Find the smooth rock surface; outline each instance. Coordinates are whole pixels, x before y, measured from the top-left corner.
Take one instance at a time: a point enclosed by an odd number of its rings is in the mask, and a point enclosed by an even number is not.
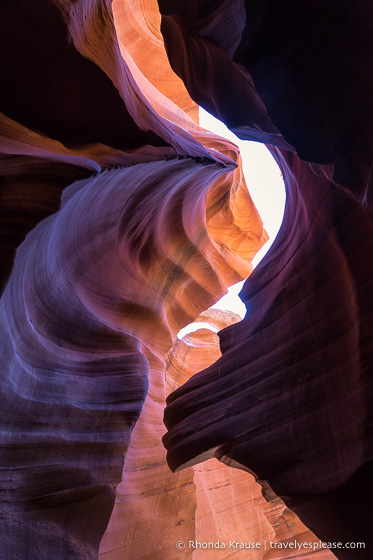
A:
[[[0,101],[1,247],[0,446],[0,549],[3,560],[84,560],[163,559],[217,557],[210,552],[176,549],[176,541],[239,537],[279,542],[365,541],[367,548],[333,550],[339,559],[356,560],[372,558],[371,468],[372,268],[372,73],[372,10],[370,2],[246,2],[242,0],[158,1],[162,17],[154,0],[41,0],[37,3],[17,0],[4,2],[0,28],[2,92]],[[246,282],[241,294],[249,312],[242,323],[214,312],[206,318],[222,331],[217,335],[203,329],[179,342],[175,335],[223,295],[229,285],[252,274],[251,260],[267,238],[260,218],[248,194],[237,147],[199,127],[195,101],[220,118],[240,137],[267,143],[283,173],[288,198],[283,225],[271,251]],[[253,559],[308,558],[309,552],[281,548],[249,553]],[[330,551],[318,551],[311,556],[321,560],[333,557]],[[235,558],[249,559],[248,552],[235,551]],[[262,494],[251,473],[261,481]]]

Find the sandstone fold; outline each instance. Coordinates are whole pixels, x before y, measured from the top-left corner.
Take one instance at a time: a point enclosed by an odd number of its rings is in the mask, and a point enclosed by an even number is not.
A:
[[[11,271],[16,249],[31,229],[44,218],[58,210],[61,191],[72,182],[104,169],[163,159],[175,155],[216,158],[217,150],[213,155],[187,131],[187,126],[179,126],[169,114],[161,115],[151,106],[121,54],[113,18],[111,2],[98,0],[93,2],[61,0],[42,0],[35,6],[23,0],[5,3],[0,39],[4,54],[0,62],[0,77],[5,86],[2,90],[0,101],[0,148],[1,152],[0,167],[2,186],[1,223],[1,289],[5,284]]]
[[[372,146],[372,81],[367,70],[372,51],[372,11],[368,4],[330,3],[326,8],[318,3],[244,3],[246,20],[240,31],[236,27],[237,50],[228,49],[219,14],[225,4],[173,2],[159,0],[165,44],[172,68],[182,78],[192,98],[221,119],[242,138],[252,138],[267,143],[280,166],[287,191],[286,211],[280,233],[265,259],[245,283],[241,296],[249,312],[243,321],[219,333],[222,357],[169,395],[164,419],[169,432],[164,438],[170,466],[175,471],[214,456],[225,463],[251,469],[259,479],[264,479],[321,539],[365,542],[366,548],[372,547],[367,495],[359,486],[367,488],[372,462],[372,420],[369,404],[371,397],[372,271],[369,258],[372,240],[371,192]],[[370,558],[368,550],[348,550],[333,551],[340,558]]]
[[[232,214],[225,193],[218,209],[207,202],[219,200],[226,191],[225,177],[236,173],[219,163],[197,163],[194,159],[186,158],[142,164],[105,172],[75,183],[65,190],[60,211],[40,223],[28,236],[18,251],[15,266],[2,298],[2,337],[8,343],[2,358],[2,422],[7,428],[3,435],[2,463],[4,467],[2,512],[6,530],[19,535],[8,547],[19,554],[26,539],[32,548],[44,546],[40,558],[94,557],[113,506],[114,488],[121,479],[124,453],[128,449],[132,430],[148,393],[142,424],[160,447],[164,394],[164,365],[162,358],[171,346],[174,335],[207,306],[224,294],[227,284],[234,282],[247,268],[245,243],[241,243],[243,256],[237,247],[234,259],[228,245],[209,236],[205,207],[212,218],[218,210],[228,217]],[[145,436],[139,452],[144,453],[149,441]],[[31,520],[41,529],[34,535]],[[158,479],[150,478],[152,488]],[[230,253],[229,264],[223,254]],[[257,245],[262,245],[258,234]]]
[[[367,2],[273,1],[215,0],[38,0],[7,0],[2,7],[0,129],[1,220],[0,385],[0,546],[4,559],[41,560],[152,560],[229,558],[232,551],[177,550],[175,543],[236,538],[284,543],[327,541],[365,542],[365,548],[332,550],[340,560],[371,560],[372,415],[370,411],[372,354],[372,124],[372,6]],[[251,260],[268,238],[247,189],[237,146],[199,127],[197,103],[225,122],[239,137],[265,143],[280,166],[288,195],[282,228],[264,261],[253,271]],[[205,311],[227,291],[227,286],[248,277],[241,294],[248,311],[243,322],[227,312]],[[308,549],[283,548],[252,551],[252,559],[308,558]],[[196,320],[204,327],[178,340],[179,329]],[[333,558],[332,552],[320,550],[311,555],[318,560]],[[246,560],[248,553],[237,550],[233,557]]]
[[[254,477],[243,469],[210,459],[181,471],[177,474],[192,472],[196,490],[195,539],[200,542],[221,542],[227,545],[227,549],[195,549],[192,558],[228,558],[232,556],[237,558],[270,559],[283,557],[283,548],[270,548],[270,542],[286,548],[286,558],[299,558],[300,550],[294,543],[317,543],[318,539],[299,520],[271,490],[263,481],[259,484]],[[215,309],[210,309],[199,316],[194,325],[197,330],[186,335],[182,339],[177,341],[167,355],[166,364],[166,386],[168,393],[174,388],[183,384],[195,374],[211,365],[221,357],[218,332],[240,322],[241,317],[232,312]],[[229,548],[229,542],[260,543],[260,547],[243,550],[238,548]],[[314,551],[314,557],[321,560],[335,557],[330,551]]]
[[[164,438],[170,466],[175,470],[213,456],[228,464],[239,464],[252,470],[258,478],[269,482],[273,490],[323,539],[360,540],[370,544],[365,506],[356,490],[354,478],[367,480],[371,462],[371,413],[369,407],[371,386],[369,376],[372,353],[370,338],[372,299],[371,271],[366,256],[372,248],[372,214],[350,196],[324,178],[317,177],[307,163],[277,154],[287,188],[287,202],[283,226],[265,262],[259,266],[245,283],[241,296],[248,310],[247,318],[219,332],[222,357],[208,368],[198,373],[168,397],[165,421],[169,431]],[[367,558],[367,551],[339,554],[341,558]],[[357,514],[354,520],[335,504],[343,502]]]
[[[176,551],[172,536],[194,535],[195,488],[188,473],[175,477],[168,469],[162,444],[165,397],[164,354],[171,348],[177,331],[225,293],[228,286],[251,273],[251,259],[267,238],[246,188],[237,148],[230,142],[213,136],[197,126],[197,108],[168,65],[159,28],[160,15],[155,4],[147,7],[116,3],[113,16],[111,2],[57,1],[31,6],[21,1],[4,6],[8,21],[2,30],[2,45],[11,56],[1,58],[1,72],[8,89],[2,91],[1,108],[2,238],[2,364],[1,543],[9,558],[95,558],[111,514],[113,518],[101,546],[101,555],[113,557],[124,555],[169,557]],[[138,42],[147,40],[163,77],[157,79]],[[155,511],[168,527],[176,526],[168,538],[153,529]],[[151,33],[143,33],[143,24],[130,39],[129,26],[151,21]],[[123,30],[120,22],[121,6],[127,18]],[[173,522],[182,513],[185,500],[183,521]]]
[[[242,139],[250,138],[295,151],[303,160],[325,166],[336,184],[349,188],[365,205],[372,206],[373,112],[372,106],[373,82],[369,69],[373,55],[373,9],[371,3],[333,0],[326,5],[321,1],[307,0],[301,4],[295,0],[287,0],[281,4],[271,0],[262,2],[236,1],[201,2],[158,0],[162,19],[161,27],[171,66],[184,82],[192,98],[210,112],[222,120]],[[234,46],[227,43],[227,28],[232,28]],[[235,17],[243,8],[245,12],[234,26]]]

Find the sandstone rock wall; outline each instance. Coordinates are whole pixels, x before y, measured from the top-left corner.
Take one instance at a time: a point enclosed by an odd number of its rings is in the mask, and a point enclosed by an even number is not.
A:
[[[233,529],[244,538],[289,542],[314,539],[366,541],[366,550],[338,550],[337,558],[370,559],[371,389],[372,272],[369,257],[371,251],[372,81],[367,69],[372,56],[372,11],[369,3],[294,3],[225,1],[179,2],[127,1],[11,0],[3,5],[0,114],[1,222],[1,459],[0,548],[5,559],[94,559],[141,559],[202,558],[202,552],[176,549],[177,540],[226,538]],[[249,311],[244,321],[235,323],[228,315],[206,317],[219,328],[220,358],[216,336],[204,331],[178,342],[175,335],[225,293],[228,286],[252,273],[251,259],[268,238],[247,191],[236,146],[198,127],[196,101],[228,124],[239,136],[267,143],[281,169],[288,194],[281,232],[264,261],[247,280],[241,294]],[[284,550],[252,552],[252,558],[296,558]],[[321,560],[332,555],[321,550],[312,556]],[[266,502],[249,470],[261,481]],[[248,559],[246,550],[234,556]]]

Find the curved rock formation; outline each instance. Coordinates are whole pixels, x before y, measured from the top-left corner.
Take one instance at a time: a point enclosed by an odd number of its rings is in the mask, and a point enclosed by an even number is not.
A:
[[[197,374],[169,397],[165,417],[169,432],[164,441],[168,451],[168,461],[172,468],[192,462],[201,454],[203,458],[215,456],[224,461],[233,460],[253,470],[259,478],[269,481],[275,492],[302,517],[302,505],[307,510],[310,501],[325,498],[338,487],[342,493],[347,482],[365,463],[371,461],[367,404],[369,397],[368,371],[371,357],[370,324],[371,286],[367,278],[367,264],[363,255],[372,242],[372,222],[370,214],[347,194],[323,179],[316,177],[307,165],[294,158],[287,166],[284,158],[279,158],[286,185],[290,187],[282,229],[265,262],[257,268],[245,285],[241,295],[250,312],[242,322],[223,331],[219,334],[223,357],[209,368]],[[345,540],[368,540],[369,536],[362,512],[355,516],[356,526],[343,510],[333,514],[333,521],[327,524],[318,509],[315,519],[305,516],[308,526],[326,540],[340,540],[345,530]],[[298,191],[297,182],[309,185],[308,196]],[[290,211],[296,222],[286,219]],[[354,501],[349,498],[348,504],[352,509]]]
[[[36,4],[15,0],[4,4],[0,38],[5,54],[0,60],[2,82],[0,151],[2,224],[1,253],[1,418],[0,545],[4,559],[40,560],[93,559],[133,559],[199,558],[204,553],[174,548],[177,540],[228,538],[233,527],[244,538],[287,542],[316,539],[291,512],[295,512],[318,537],[333,541],[366,541],[366,550],[333,550],[339,559],[371,558],[370,480],[371,462],[371,346],[372,272],[368,256],[372,242],[371,189],[372,148],[372,81],[365,69],[372,56],[372,10],[369,4],[304,2],[301,6],[291,0],[280,6],[272,2],[158,0],[163,21],[154,0],[45,0]],[[228,286],[252,273],[251,259],[267,238],[246,187],[236,146],[199,128],[194,99],[224,121],[240,136],[268,143],[282,171],[288,195],[283,227],[266,258],[245,283],[242,295],[249,312],[242,323],[216,311],[200,317],[220,327],[220,359],[216,336],[201,330],[172,346],[178,332],[225,293]],[[293,558],[287,549],[252,552],[257,559]],[[165,417],[169,433],[163,438],[172,470],[193,466],[175,474],[168,469],[162,442],[166,390],[170,392]],[[248,470],[261,479],[267,504]],[[320,560],[332,557],[328,550],[312,554]],[[197,463],[215,455],[221,462]],[[168,64],[159,25],[173,70]]]
[[[226,283],[233,283],[247,268],[246,261],[230,252],[230,265],[223,255],[229,246],[211,238],[206,227],[206,212],[216,214],[211,204],[223,196],[227,205],[225,180],[219,181],[219,176],[236,173],[219,164],[205,164],[186,158],[142,164],[99,174],[93,178],[75,183],[65,191],[61,210],[38,225],[18,250],[15,266],[2,299],[3,336],[11,341],[2,361],[2,388],[4,401],[9,403],[2,410],[2,422],[10,425],[6,432],[7,449],[1,457],[10,474],[18,467],[23,452],[22,469],[4,488],[9,495],[4,505],[12,527],[19,523],[26,539],[28,516],[42,525],[38,537],[44,532],[44,557],[51,557],[59,550],[76,547],[71,557],[77,556],[80,542],[94,553],[110,514],[114,487],[121,479],[124,452],[129,444],[131,432],[147,393],[142,419],[147,435],[141,434],[141,426],[133,435],[131,447],[136,447],[139,430],[142,453],[157,426],[163,433],[164,369],[162,357],[172,345],[172,336],[204,308],[224,294]],[[97,506],[102,492],[107,498],[107,511]],[[48,483],[32,483],[42,470]],[[85,521],[81,527],[76,521],[83,513]],[[86,495],[97,507],[87,506]],[[67,514],[70,520],[58,526]],[[139,223],[138,213],[147,218]],[[160,433],[155,441],[161,446]]]
[[[72,182],[107,168],[157,160],[174,155],[210,157],[210,153],[183,128],[165,119],[151,107],[121,55],[112,15],[111,2],[98,0],[94,2],[59,0],[41,0],[36,7],[23,0],[5,3],[0,41],[5,54],[0,61],[0,75],[5,86],[2,90],[0,112],[1,133],[0,137],[2,189],[2,221],[1,283],[3,288],[11,270],[16,248],[32,228],[45,217],[58,210],[61,190]],[[225,159],[216,152],[212,158]]]
[[[373,142],[372,131],[373,111],[371,102],[372,92],[372,80],[369,70],[373,53],[373,11],[371,3],[332,0],[327,3],[311,0],[300,3],[295,0],[287,0],[280,4],[271,0],[252,2],[240,0],[194,0],[188,1],[158,0],[162,18],[162,30],[171,65],[184,82],[193,99],[223,121],[241,138],[252,138],[281,147],[294,146],[298,154],[303,160],[328,166],[335,182],[349,188],[358,198],[371,207]],[[233,47],[226,40],[232,37]]]
[[[260,486],[251,475],[242,470],[230,467],[211,459],[183,471],[185,473],[192,470],[196,493],[195,530],[194,540],[202,542],[215,542],[220,541],[228,545],[230,541],[239,541],[249,543],[259,543],[261,547],[248,550],[232,549],[196,549],[192,558],[248,558],[266,559],[283,557],[283,549],[270,549],[270,542],[282,545],[305,542],[316,543],[317,539],[278,498],[265,486],[265,499],[263,498]],[[201,314],[195,323],[201,322],[201,328],[177,341],[167,355],[166,382],[170,388],[184,383],[195,374],[217,361],[220,357],[219,337],[214,330],[226,328],[241,321],[241,317],[231,312],[212,309]],[[316,559],[326,559],[335,557],[326,550],[312,553]],[[286,558],[299,558],[300,553],[298,549],[287,548]]]
[[[283,226],[266,259],[246,282],[241,294],[249,312],[245,320],[219,334],[223,356],[217,363],[202,371],[169,396],[165,418],[169,433],[164,438],[170,466],[174,469],[214,456],[230,464],[232,460],[255,471],[259,477],[269,481],[273,489],[321,538],[331,541],[363,541],[371,548],[368,482],[372,464],[371,417],[368,406],[371,396],[371,314],[372,270],[367,258],[372,242],[372,213],[337,184],[350,188],[359,200],[370,206],[372,154],[372,113],[371,108],[372,80],[366,80],[365,52],[371,52],[371,37],[365,33],[372,21],[370,7],[351,7],[353,16],[342,8],[329,6],[322,26],[307,1],[304,11],[288,1],[291,15],[269,2],[262,5],[245,4],[247,17],[242,39],[233,57],[225,50],[223,29],[211,36],[204,27],[217,30],[224,4],[194,3],[184,13],[185,3],[158,2],[163,14],[162,27],[171,64],[184,81],[193,98],[222,119],[241,137],[253,137],[279,146],[271,149],[281,168],[288,193]],[[312,165],[284,150],[283,140],[278,141],[268,115],[296,150]],[[350,68],[357,85],[352,102],[349,89],[337,97],[335,86],[348,81]],[[352,60],[349,43],[337,39],[343,29],[356,45],[363,40],[364,49]],[[242,97],[234,92],[235,105],[230,99],[230,82],[241,83],[240,92],[252,86],[249,69],[257,88]],[[370,551],[345,549],[335,552],[339,558],[369,558]],[[309,28],[301,49],[303,24],[309,15]],[[317,54],[330,44],[324,66]],[[309,84],[311,93],[307,99],[301,94]],[[320,68],[317,82],[312,78]]]
[[[247,194],[236,148],[229,142],[213,138],[207,140],[208,149],[169,119],[175,106],[165,107],[167,122],[149,105],[120,56],[108,3],[101,6],[100,19],[91,4],[58,4],[45,13],[43,22],[66,27],[64,33],[46,37],[62,57],[74,56],[81,64],[76,71],[72,63],[70,78],[83,88],[90,85],[83,69],[88,57],[96,63],[94,73],[108,83],[108,74],[122,94],[122,112],[133,117],[132,125],[114,123],[125,134],[127,145],[116,145],[115,128],[109,126],[116,114],[115,106],[96,77],[94,85],[114,117],[103,116],[113,137],[106,139],[90,132],[89,141],[68,129],[75,139],[72,147],[60,131],[65,119],[56,112],[59,105],[69,104],[61,98],[51,98],[42,116],[36,103],[25,124],[16,98],[10,100],[20,112],[3,105],[8,114],[2,117],[2,169],[6,183],[3,193],[5,214],[4,235],[9,246],[9,228],[15,229],[13,248],[39,220],[18,251],[16,262],[2,300],[4,353],[2,360],[2,424],[5,430],[2,451],[2,547],[9,557],[94,558],[114,505],[115,487],[122,478],[123,456],[129,445],[132,430],[147,396],[140,421],[126,455],[126,475],[123,482],[134,493],[139,484],[141,493],[162,483],[161,473],[171,479],[161,443],[164,400],[164,364],[162,359],[177,331],[225,293],[227,286],[251,273],[250,259],[266,239],[260,220]],[[147,465],[142,456],[154,444],[160,468],[155,467],[147,483],[130,475],[134,464],[140,474]],[[63,196],[63,205],[57,214],[61,190],[69,183],[93,173],[97,175],[69,186]],[[151,135],[141,137],[141,128],[149,127],[167,138],[155,141]],[[74,126],[86,134],[83,111],[75,116]],[[184,115],[195,135],[208,136]],[[37,10],[32,17],[35,22],[34,36],[43,14]],[[15,20],[26,18],[14,7],[8,10]],[[82,108],[88,101],[81,93],[74,100]],[[103,172],[106,168],[130,163],[132,167]],[[91,126],[101,127],[92,116],[99,110],[90,107]],[[40,131],[40,118],[47,118],[49,129]],[[11,244],[7,264],[14,255]],[[162,508],[166,512],[169,506],[167,499]],[[47,64],[45,73],[55,71]],[[137,525],[142,516],[132,517]],[[180,109],[173,120],[180,120]]]

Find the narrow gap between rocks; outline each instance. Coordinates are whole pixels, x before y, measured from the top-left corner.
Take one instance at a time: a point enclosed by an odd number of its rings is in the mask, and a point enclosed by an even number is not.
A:
[[[251,197],[263,221],[264,227],[269,236],[268,240],[255,256],[252,262],[254,269],[265,256],[273,243],[281,226],[284,213],[286,196],[284,183],[280,169],[268,149],[262,144],[257,142],[241,140],[220,121],[200,107],[199,112],[200,125],[211,132],[234,142],[240,149],[245,180]],[[236,313],[243,319],[246,313],[246,308],[238,295],[241,290],[244,280],[228,288],[228,293],[213,305],[211,309],[215,308]],[[200,322],[193,322],[182,329],[178,334],[178,338],[182,339],[185,335],[203,328],[214,330],[213,326]]]

